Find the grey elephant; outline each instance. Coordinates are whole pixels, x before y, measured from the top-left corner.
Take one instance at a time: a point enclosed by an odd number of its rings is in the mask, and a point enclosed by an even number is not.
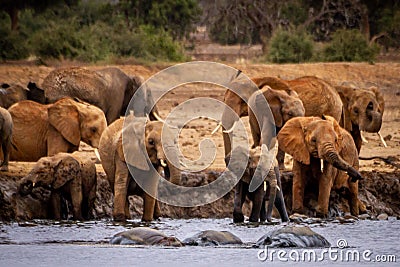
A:
[[[142,221],[151,221],[161,215],[158,203],[153,196],[157,193],[158,183],[158,176],[157,172],[161,173],[163,171],[171,183],[176,184],[180,184],[181,174],[180,170],[171,163],[166,157],[161,139],[161,133],[163,129],[163,123],[158,121],[148,121],[144,127],[145,118],[137,118],[130,115],[113,122],[105,131],[100,139],[99,153],[102,165],[105,171],[112,190],[114,194],[113,220],[118,221],[124,221],[130,218],[128,195],[138,195],[143,197],[144,203]],[[140,174],[133,180],[127,165]],[[138,178],[149,191],[144,191],[138,182]]]
[[[10,160],[27,161],[35,161],[44,156],[51,156],[61,152],[73,152],[78,150],[81,140],[95,148],[98,147],[101,135],[107,125],[104,113],[96,106],[69,98],[63,98],[52,104],[44,105],[28,100],[18,102],[8,109],[12,117],[14,127],[12,145]]]
[[[65,96],[75,97],[94,105],[100,108],[105,114],[108,125],[121,116],[125,116],[129,102],[134,94],[143,83],[143,78],[139,76],[134,76],[130,77],[118,68],[111,67],[94,71],[78,67],[68,68],[57,69],[49,73],[42,83],[42,87],[45,92],[46,102],[52,103]],[[154,120],[158,118],[157,109],[149,110],[154,104],[150,91],[146,91],[144,87],[138,100],[134,104],[134,111],[136,116],[142,116],[149,113],[150,118]]]
[[[279,175],[280,175],[276,160],[273,153],[269,154],[266,144],[249,150],[248,156],[244,147],[238,146],[224,159],[229,170],[238,176],[240,166],[243,162],[247,162],[247,166],[240,180],[237,184],[235,188],[233,219],[235,223],[244,221],[244,216],[242,211],[242,207],[247,196],[252,202],[252,208],[249,220],[251,222],[263,222],[267,219],[270,223],[272,219],[272,212],[274,203],[280,214],[282,221],[289,221],[282,193],[277,195],[277,191],[282,190],[278,183]],[[255,191],[251,192],[249,188],[252,181],[251,179],[264,181],[264,183],[257,187]],[[269,199],[267,209],[265,203]],[[278,151],[276,146],[275,151]]]
[[[12,136],[13,126],[12,118],[9,112],[5,109],[1,107],[0,108],[0,143],[3,155],[3,160],[0,165],[0,170],[3,171],[8,171],[8,167],[10,151],[11,147],[11,140]]]
[[[130,230],[125,231],[118,233],[111,238],[110,242],[111,244],[130,245],[149,245],[168,246],[179,247],[183,246],[180,240],[172,236],[166,236],[165,234],[158,230],[146,227],[138,227]]]
[[[356,145],[359,154],[362,144],[362,131],[374,133],[378,133],[381,139],[383,139],[379,132],[381,128],[384,109],[384,99],[382,94],[378,87],[371,87],[367,89],[355,88],[347,86],[336,86],[336,89],[341,97],[343,104],[343,114],[339,124],[350,132]],[[384,141],[382,142],[386,145]]]
[[[29,173],[19,182],[18,189],[20,195],[25,196],[29,195],[40,202],[50,210],[42,213],[47,214],[48,218],[59,220],[68,212],[62,209],[63,200],[66,200],[72,204],[72,208],[73,218],[77,220],[89,219],[93,208],[96,195],[96,184],[97,184],[95,164],[90,159],[80,156],[78,152],[72,154],[66,153],[59,153],[50,157],[43,157],[37,162]]]

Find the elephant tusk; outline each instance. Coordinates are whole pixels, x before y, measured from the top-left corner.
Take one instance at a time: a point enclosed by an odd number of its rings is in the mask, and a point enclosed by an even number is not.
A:
[[[219,122],[215,129],[211,132],[211,135],[215,134],[219,129],[222,125],[222,124],[223,123]]]
[[[380,139],[383,144],[385,148],[388,147],[386,142],[383,138],[380,132],[377,133],[380,138]]]
[[[183,168],[188,168],[188,167],[184,162],[180,160],[179,162],[181,166],[185,167]]]
[[[276,189],[279,191],[281,191],[280,187],[277,185],[276,184]]]
[[[236,125],[236,121],[235,121],[231,128],[227,130],[222,131],[225,133],[229,133],[233,132],[233,130]]]
[[[264,188],[264,193],[267,189],[266,181],[263,182]]]
[[[34,181],[32,184],[33,189],[34,188],[36,183]]]
[[[161,166],[165,168],[166,166],[167,168],[167,165],[163,159],[160,159],[160,162]]]
[[[101,162],[101,160],[99,152],[97,148],[96,149],[95,147],[94,152],[99,161]]]
[[[368,140],[364,137],[363,132],[364,131],[360,131],[361,138],[363,143],[368,143]]]
[[[165,121],[156,113],[158,112],[153,112],[153,116],[157,119],[155,120],[165,123]]]

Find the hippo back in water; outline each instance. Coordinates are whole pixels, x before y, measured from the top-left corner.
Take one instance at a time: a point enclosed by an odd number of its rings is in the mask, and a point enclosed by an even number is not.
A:
[[[243,244],[243,243],[240,238],[233,234],[227,231],[222,231],[206,230],[198,233],[191,237],[184,239],[182,243],[186,245],[197,246],[208,246],[229,245],[233,245],[231,244],[238,245]]]
[[[309,227],[303,226],[298,227],[292,226],[286,226],[280,229],[275,230],[263,236],[257,241],[256,246],[261,248],[265,246],[272,247],[297,247],[301,248],[316,247],[330,247],[330,243],[321,235],[313,231]]]
[[[110,241],[111,244],[132,245],[151,245],[172,246],[179,247],[183,244],[176,238],[171,236],[167,236],[163,233],[157,230],[146,227],[138,227],[133,229],[121,232],[114,235]]]

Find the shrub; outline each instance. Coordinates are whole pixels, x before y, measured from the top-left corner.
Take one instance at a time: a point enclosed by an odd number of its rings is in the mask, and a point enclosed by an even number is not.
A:
[[[272,62],[279,63],[296,63],[308,61],[312,58],[314,44],[310,36],[303,31],[293,31],[277,30],[273,35],[271,39],[268,51],[268,57]]]
[[[354,30],[339,30],[334,33],[332,37],[332,41],[326,46],[323,52],[324,57],[325,61],[373,61],[380,49],[375,45],[369,46],[367,41],[363,35],[357,30],[353,29]]]

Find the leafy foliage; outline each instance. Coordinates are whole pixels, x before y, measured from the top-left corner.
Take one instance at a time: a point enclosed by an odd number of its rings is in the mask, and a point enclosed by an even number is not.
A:
[[[375,57],[378,52],[378,47],[374,46],[369,46],[367,41],[363,35],[357,30],[337,30],[333,35],[333,40],[326,47],[324,51],[325,60],[330,61],[373,61]]]
[[[311,36],[307,35],[304,31],[295,31],[277,30],[271,40],[269,48],[268,57],[272,62],[279,63],[296,63],[308,61],[312,58],[314,45]]]

